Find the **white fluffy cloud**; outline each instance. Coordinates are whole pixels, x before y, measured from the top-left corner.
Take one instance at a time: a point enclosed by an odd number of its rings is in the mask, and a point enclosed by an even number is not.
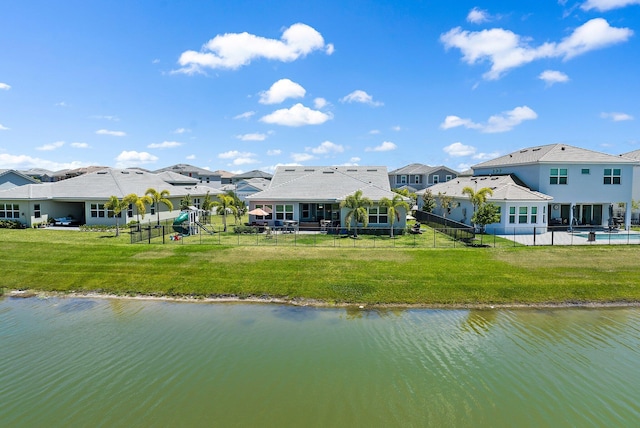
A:
[[[177,129],[173,131],[173,133],[178,134],[190,133],[191,131],[190,129],[186,128],[177,128]]]
[[[471,65],[484,61],[491,62],[491,69],[482,76],[486,79],[491,80],[498,79],[509,70],[540,59],[560,57],[567,60],[590,51],[627,41],[633,33],[632,29],[611,27],[604,18],[595,18],[576,28],[573,32],[558,43],[548,42],[536,47],[529,46],[527,37],[522,37],[510,31],[499,28],[488,29],[476,32],[465,31],[457,27],[441,35],[440,39],[446,49],[457,48],[462,52],[464,61]]]
[[[308,147],[304,150],[312,152],[311,153],[315,154],[321,154],[340,153],[344,152],[344,146],[336,144],[330,141],[324,141],[319,146],[312,148]]]
[[[5,83],[1,82],[0,83],[0,90],[8,90],[12,87],[11,86]]]
[[[316,109],[320,109],[326,107],[328,104],[327,100],[323,98],[319,97],[314,99],[314,106]]]
[[[250,133],[246,134],[236,135],[236,138],[242,141],[264,141],[267,137],[267,135],[262,133]]]
[[[292,152],[291,157],[294,161],[295,162],[303,162],[311,160],[316,158],[312,155],[307,153],[293,153]]]
[[[152,143],[147,146],[147,148],[154,149],[160,149],[175,148],[183,145],[183,143],[175,141],[165,141],[161,143]]]
[[[159,158],[147,152],[127,151],[122,151],[115,159],[117,168],[124,168],[146,164],[155,163]]]
[[[279,149],[271,149],[273,150],[268,150],[267,153],[268,156],[276,156],[281,154],[283,152]]]
[[[471,129],[476,129],[486,133],[497,133],[509,131],[521,123],[526,120],[532,120],[537,118],[537,113],[527,106],[521,106],[509,111],[502,112],[501,114],[491,116],[485,124],[476,123],[468,119],[464,119],[457,116],[447,116],[444,121],[440,126],[444,130],[462,126]]]
[[[617,112],[603,112],[602,114],[601,112],[601,117],[606,119],[610,119],[615,122],[620,121],[625,121],[634,120],[633,116],[630,115],[625,113]]]
[[[74,148],[85,149],[90,147],[89,144],[81,142],[74,142],[69,145]]]
[[[253,111],[248,111],[237,115],[232,118],[234,119],[247,119],[255,115],[255,112]]]
[[[96,134],[101,135],[107,135],[111,136],[122,137],[126,136],[126,133],[122,131],[114,131],[103,129],[99,129],[101,130],[96,131]]]
[[[368,104],[375,107],[383,105],[383,103],[378,101],[374,101],[372,96],[366,92],[362,90],[356,90],[339,100],[344,103],[359,103]]]
[[[326,113],[308,108],[300,103],[298,103],[288,109],[281,109],[277,110],[272,113],[261,118],[260,121],[267,123],[295,127],[307,125],[319,125],[333,118],[330,113]]]
[[[640,0],[588,0],[581,5],[581,9],[588,11],[593,9],[597,10],[601,12],[612,10],[618,8],[622,8],[631,5],[640,5]]]
[[[255,158],[256,154],[249,152],[242,152],[233,150],[218,154],[218,158],[222,159],[226,159],[231,161],[230,165],[236,165],[234,166],[242,165],[258,163],[258,162]]]
[[[117,121],[116,122],[120,120],[117,116],[109,115],[94,115],[90,117],[94,119],[113,121]]]
[[[470,156],[476,153],[476,148],[472,146],[465,145],[459,142],[455,142],[443,148],[443,151],[449,155],[449,156],[456,157]]]
[[[397,145],[395,143],[386,141],[375,147],[369,147],[365,148],[366,153],[367,152],[381,152],[392,151],[396,149],[397,149]]]
[[[261,92],[259,102],[263,104],[278,104],[289,98],[300,98],[305,97],[306,91],[302,86],[297,83],[285,78],[277,81],[271,86],[269,90]]]
[[[0,131],[4,131],[9,130],[11,129],[1,124],[0,125]]]
[[[40,158],[36,158],[26,155],[13,155],[4,153],[0,153],[0,168],[7,169],[16,169],[18,170],[36,168],[44,168],[52,171],[56,171],[64,169],[74,169],[91,165],[93,163],[86,163],[77,161],[73,161],[64,163],[55,162]]]
[[[326,44],[321,34],[313,28],[305,24],[297,23],[284,30],[280,40],[266,38],[247,33],[229,33],[218,35],[204,44],[200,51],[189,50],[182,53],[178,61],[181,67],[174,72],[189,74],[202,72],[206,69],[230,69],[234,70],[249,64],[254,60],[262,58],[275,61],[288,62],[294,61],[316,50],[324,50],[329,55],[333,53],[333,48],[332,44]]]
[[[64,146],[65,142],[63,141],[59,141],[52,143],[43,145],[43,146],[36,147],[36,150],[43,151],[52,151]]]
[[[559,71],[551,70],[545,70],[537,77],[542,80],[549,86],[550,86],[556,83],[564,83],[569,81],[569,78],[566,74]]]
[[[482,10],[476,7],[475,7],[468,13],[467,18],[466,18],[468,22],[476,24],[480,24],[489,21],[490,17],[487,11],[486,10]]]

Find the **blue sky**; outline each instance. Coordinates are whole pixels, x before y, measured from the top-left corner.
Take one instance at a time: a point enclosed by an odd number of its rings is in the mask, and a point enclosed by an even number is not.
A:
[[[390,170],[415,162],[461,169],[520,148],[561,142],[615,155],[640,148],[640,0],[406,1],[197,1],[177,0],[41,1],[4,2],[0,16],[0,168],[26,169],[36,167],[54,170],[92,165],[156,169],[182,162],[213,170],[240,172],[256,169],[271,171],[278,165],[386,165]]]

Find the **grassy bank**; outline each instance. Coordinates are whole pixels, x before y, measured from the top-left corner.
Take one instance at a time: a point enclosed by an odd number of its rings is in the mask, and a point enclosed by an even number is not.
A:
[[[0,261],[0,288],[68,292],[98,292],[128,295],[135,294],[211,297],[216,296],[303,298],[335,303],[452,305],[485,304],[523,304],[603,302],[640,302],[640,266],[637,262],[639,246],[606,246],[426,249],[422,248],[317,248],[250,246],[129,244],[126,233],[116,239],[113,234],[44,230],[1,230],[0,240],[4,253]]]

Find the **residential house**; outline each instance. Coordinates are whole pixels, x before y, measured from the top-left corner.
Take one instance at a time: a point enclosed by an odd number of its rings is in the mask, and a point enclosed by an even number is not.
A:
[[[632,194],[633,170],[638,161],[629,158],[601,153],[564,144],[552,144],[527,148],[472,166],[475,176],[480,176],[514,174],[530,189],[553,197],[547,208],[547,220],[550,225],[579,225],[608,226],[614,219],[612,212],[615,205],[624,205],[624,223],[630,227]]]
[[[54,172],[46,169],[40,168],[33,168],[26,170],[20,170],[21,173],[34,179],[38,182],[50,182],[54,181]]]
[[[222,179],[220,174],[206,169],[187,164],[177,164],[156,170],[155,173],[167,172],[173,172],[185,176],[198,179],[200,183],[206,184],[211,187],[218,188],[223,184]]]
[[[247,204],[246,196],[252,195],[258,192],[265,190],[269,187],[270,183],[270,179],[262,178],[251,178],[247,179],[238,181],[233,184],[228,184],[224,185],[219,189],[225,192],[230,191],[234,192],[238,197],[241,200]]]
[[[272,179],[273,175],[259,170],[254,170],[243,173],[236,174],[231,177],[231,183],[234,184],[239,182],[239,181],[257,178],[268,180]]]
[[[221,185],[231,184],[233,178],[235,174],[231,172],[223,170],[215,170],[217,171],[213,171],[213,174],[219,175],[221,178]]]
[[[19,171],[8,169],[0,169],[0,190],[4,190],[19,186],[38,183],[38,181],[29,176],[24,174]]]
[[[52,175],[52,181],[60,181],[86,174],[106,169],[109,167],[101,166],[87,166],[89,167],[84,167],[73,169],[66,169],[55,172]]]
[[[632,198],[635,204],[640,204],[640,149],[633,151],[629,152],[619,155],[622,157],[632,159],[638,162],[633,169],[633,183]],[[640,224],[640,207],[635,209],[634,210],[632,206],[632,224]]]
[[[547,231],[547,209],[553,198],[547,195],[529,189],[513,175],[502,175],[498,176],[470,176],[458,177],[445,183],[440,183],[430,187],[436,201],[435,214],[466,224],[471,225],[474,208],[468,195],[462,192],[465,187],[469,187],[476,192],[483,188],[490,188],[494,194],[487,196],[487,203],[493,203],[498,207],[501,219],[497,223],[486,225],[486,232],[494,234],[539,234]],[[445,212],[438,199],[438,194],[445,194],[453,198],[454,205]]]
[[[246,197],[249,202],[249,209],[261,208],[270,214],[263,216],[251,216],[250,221],[265,222],[271,225],[279,226],[285,221],[292,221],[315,226],[327,223],[335,227],[348,227],[345,218],[349,210],[339,206],[346,198],[361,189],[364,197],[371,199],[374,205],[368,208],[368,219],[369,227],[389,229],[390,219],[386,208],[378,206],[378,202],[385,197],[391,200],[396,194],[391,191],[386,166],[278,166],[267,190]],[[406,213],[400,209],[399,218],[394,223],[394,228],[403,229],[406,224]]]
[[[431,166],[418,163],[414,163],[394,170],[389,173],[389,181],[391,188],[398,189],[405,188],[414,193],[419,190],[424,189],[432,185],[448,181],[458,176],[458,172],[445,166]]]
[[[124,170],[107,168],[99,171],[56,182],[24,185],[0,191],[0,219],[17,220],[29,227],[52,218],[71,218],[75,224],[100,225],[115,224],[115,219],[109,216],[109,212],[104,205],[112,195],[121,199],[128,194],[144,195],[147,189],[152,188],[160,191],[168,189],[174,208],[171,212],[164,206],[159,207],[152,206],[147,209],[145,221],[152,222],[156,220],[158,211],[161,219],[173,218],[179,214],[180,200],[188,194],[192,199],[192,205],[198,206],[208,191],[211,195],[220,194],[219,190],[199,183],[195,178],[189,183],[180,175],[171,173],[159,174],[133,170]],[[131,205],[128,210],[121,214],[120,225],[139,218]]]

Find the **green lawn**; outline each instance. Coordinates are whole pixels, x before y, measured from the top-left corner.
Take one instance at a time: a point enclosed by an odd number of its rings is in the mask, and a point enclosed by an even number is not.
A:
[[[341,246],[296,243],[289,245],[262,243],[238,246],[237,242],[191,245],[179,241],[168,244],[129,244],[129,234],[123,233],[117,238],[111,233],[29,229],[25,230],[0,230],[0,242],[4,253],[0,261],[1,287],[8,289],[32,289],[46,291],[94,291],[127,295],[132,294],[209,297],[219,296],[300,298],[320,300],[329,303],[378,304],[468,305],[609,302],[640,302],[640,265],[638,259],[639,246],[576,246],[572,247],[430,248],[397,245],[402,240],[377,237],[376,246],[365,244],[367,240],[340,239]],[[228,234],[219,239],[264,239],[263,236]],[[303,240],[330,238],[310,235]],[[299,239],[292,235],[285,235],[287,239]]]

